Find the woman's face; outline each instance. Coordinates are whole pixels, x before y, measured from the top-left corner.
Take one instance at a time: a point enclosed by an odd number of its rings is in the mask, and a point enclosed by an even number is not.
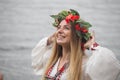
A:
[[[58,25],[56,34],[56,38],[57,44],[64,46],[64,45],[68,45],[70,43],[71,35],[71,28],[70,24],[69,24],[64,20],[63,19],[59,25]]]

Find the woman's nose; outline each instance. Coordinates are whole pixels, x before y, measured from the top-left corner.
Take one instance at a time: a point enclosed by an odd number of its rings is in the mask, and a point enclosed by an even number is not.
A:
[[[63,32],[63,28],[59,28],[58,31],[58,33],[62,33]]]

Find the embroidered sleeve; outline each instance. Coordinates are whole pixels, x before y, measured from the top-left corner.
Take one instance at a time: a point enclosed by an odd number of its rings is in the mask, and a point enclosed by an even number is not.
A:
[[[31,58],[32,56],[32,66],[36,75],[41,75],[42,74],[47,61],[48,61],[51,51],[51,46],[49,46],[51,45],[47,46],[47,39],[49,38],[44,38],[41,40],[40,41],[35,47],[32,51]]]
[[[99,46],[97,46],[93,52],[91,56],[88,61],[86,71],[88,73],[92,80],[116,80],[117,77],[120,72],[120,63],[118,59],[116,57],[114,53],[110,50],[106,48]]]

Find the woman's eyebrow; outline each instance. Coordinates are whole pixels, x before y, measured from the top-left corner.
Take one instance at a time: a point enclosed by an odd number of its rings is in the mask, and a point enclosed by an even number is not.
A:
[[[67,23],[66,25],[62,25],[65,26],[69,26]]]
[[[67,24],[65,25],[63,26],[70,26]]]
[[[70,25],[66,24],[62,26],[67,27],[67,26],[70,27],[68,26]],[[61,28],[61,25],[58,25],[58,28]]]

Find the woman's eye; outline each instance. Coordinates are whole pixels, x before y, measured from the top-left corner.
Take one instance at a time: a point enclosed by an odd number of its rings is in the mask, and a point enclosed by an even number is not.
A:
[[[70,27],[69,26],[65,26],[65,29],[70,30]]]
[[[60,26],[58,26],[57,29],[60,29]]]

